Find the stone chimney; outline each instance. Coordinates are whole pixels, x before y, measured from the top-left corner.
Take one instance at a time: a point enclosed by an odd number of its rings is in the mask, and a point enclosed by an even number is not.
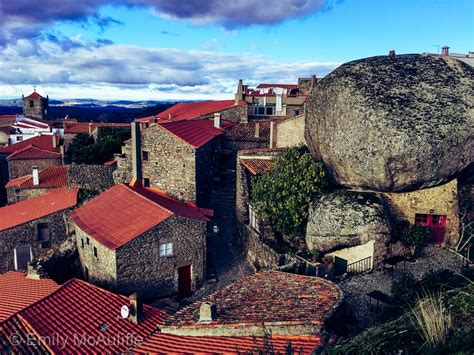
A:
[[[203,302],[202,304],[201,302],[199,317],[199,322],[209,322],[217,320],[217,309],[216,305],[210,302]]]
[[[449,56],[449,48],[451,48],[447,46],[443,46],[442,49],[442,55],[445,56]]]
[[[260,136],[260,125],[259,123],[255,123],[255,132],[254,136],[255,138],[259,138]]]
[[[134,323],[139,324],[143,319],[143,302],[141,298],[139,297],[137,293],[135,293],[130,296],[130,318]]]
[[[133,174],[133,178],[132,185],[135,183],[141,183],[142,179],[141,160],[141,139],[140,124],[137,122],[132,122],[131,124],[132,148],[132,156]]]
[[[173,117],[171,113],[169,113],[168,116],[168,120],[172,120],[172,116]]]
[[[396,53],[395,50],[390,50],[389,53],[389,57],[395,57]]]
[[[56,134],[52,134],[52,144],[53,148],[57,148],[57,143]]]
[[[270,124],[270,148],[274,148],[276,144],[276,131],[277,127],[275,121],[271,121]]]
[[[32,174],[33,184],[34,186],[38,186],[39,184],[39,170],[38,166],[33,166],[32,169]]]
[[[214,127],[220,129],[221,127],[221,114],[217,112],[215,113],[214,114]]]
[[[312,75],[311,78],[310,91],[312,91],[317,82],[317,78],[316,75]]]
[[[243,100],[243,80],[241,79],[239,79],[238,87],[237,92],[235,95],[235,104],[237,104],[241,101]]]

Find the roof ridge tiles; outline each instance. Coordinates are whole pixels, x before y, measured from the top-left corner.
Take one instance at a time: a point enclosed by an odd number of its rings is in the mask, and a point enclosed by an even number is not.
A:
[[[128,189],[140,197],[144,199],[161,208],[167,212],[171,213],[171,215],[176,215],[176,213],[168,209],[156,202],[139,193],[139,192],[134,190],[133,187],[130,186],[126,184],[121,184],[123,185]],[[168,218],[171,217],[170,215]]]

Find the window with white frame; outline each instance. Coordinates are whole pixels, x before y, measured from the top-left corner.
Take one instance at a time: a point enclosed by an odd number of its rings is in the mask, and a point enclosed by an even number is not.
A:
[[[259,222],[257,216],[257,215],[253,206],[249,204],[248,209],[249,207],[249,223],[252,228],[256,231],[258,232],[260,231],[259,226]]]
[[[170,242],[166,242],[168,243],[160,243],[159,248],[159,256],[162,257],[168,257],[173,255],[173,244]]]

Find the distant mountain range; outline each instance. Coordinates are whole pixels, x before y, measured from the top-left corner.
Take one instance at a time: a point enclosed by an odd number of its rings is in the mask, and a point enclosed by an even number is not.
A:
[[[92,107],[98,107],[113,106],[129,108],[142,108],[150,106],[154,106],[158,104],[167,104],[177,102],[175,101],[164,101],[148,100],[142,101],[120,100],[110,100],[82,99],[67,99],[65,100],[49,100],[50,106],[69,106]],[[9,107],[22,107],[22,99],[10,99],[8,100],[0,100],[0,106]]]

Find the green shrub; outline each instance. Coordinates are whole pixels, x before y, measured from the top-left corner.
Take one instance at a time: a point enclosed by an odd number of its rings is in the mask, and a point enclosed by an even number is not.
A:
[[[429,228],[424,226],[416,225],[411,225],[406,229],[402,235],[401,239],[402,243],[409,247],[416,247],[424,244],[428,241],[429,237]]]
[[[415,277],[409,272],[402,272],[398,277],[393,280],[391,288],[392,296],[395,302],[396,303],[402,306],[407,304],[411,304],[416,301],[417,291],[417,281]]]
[[[329,186],[323,163],[314,161],[306,145],[287,149],[280,157],[276,158],[270,171],[252,180],[252,187],[251,200],[260,217],[270,221],[276,231],[293,238],[304,235],[308,214],[309,204],[317,194],[325,190]]]

